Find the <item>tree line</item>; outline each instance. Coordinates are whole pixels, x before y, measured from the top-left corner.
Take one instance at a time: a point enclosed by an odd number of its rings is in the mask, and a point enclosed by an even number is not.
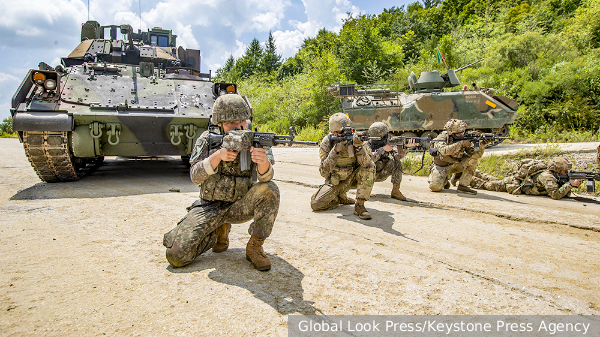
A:
[[[462,83],[476,83],[481,87],[496,88],[496,93],[516,99],[520,105],[518,118],[513,126],[513,134],[522,136],[562,134],[576,130],[598,138],[600,126],[600,0],[533,0],[529,1],[505,0],[425,0],[404,6],[384,9],[380,14],[347,15],[339,34],[322,28],[315,37],[306,39],[296,54],[284,60],[277,53],[272,33],[263,46],[255,38],[240,58],[229,57],[225,65],[217,71],[217,79],[238,83],[240,92],[248,96],[254,107],[255,122],[267,129],[284,132],[290,124],[312,130],[324,129],[329,115],[339,111],[340,101],[328,95],[326,88],[330,83],[398,83],[403,91],[409,91],[407,79],[409,73],[436,70],[445,73],[445,67],[437,62],[436,50],[442,53],[449,68],[454,69],[482,58],[483,62],[460,73]]]

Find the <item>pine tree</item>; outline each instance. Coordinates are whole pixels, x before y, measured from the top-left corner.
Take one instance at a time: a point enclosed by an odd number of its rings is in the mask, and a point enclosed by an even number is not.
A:
[[[281,65],[281,55],[276,54],[276,48],[275,41],[273,37],[271,32],[269,32],[269,35],[261,61],[261,70],[267,73],[277,70]]]
[[[236,67],[238,71],[242,78],[246,78],[260,71],[260,66],[262,57],[264,52],[258,40],[255,37],[247,48],[244,55],[236,62]]]

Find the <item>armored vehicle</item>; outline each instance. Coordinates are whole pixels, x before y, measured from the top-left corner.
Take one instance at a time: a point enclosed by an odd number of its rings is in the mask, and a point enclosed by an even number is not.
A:
[[[418,80],[413,72],[407,79],[412,93],[398,92],[398,85],[374,85],[332,84],[329,88],[329,94],[342,99],[342,110],[349,116],[357,130],[367,130],[372,123],[380,121],[388,124],[392,133],[409,137],[421,136],[434,138],[442,131],[445,124],[449,119],[455,118],[463,120],[467,123],[469,128],[506,137],[509,132],[509,126],[517,117],[518,104],[515,100],[494,94],[494,89],[480,89],[474,84],[472,88],[452,91],[443,90],[461,85],[456,73],[482,60],[480,60],[456,70],[448,69],[446,74],[439,75],[438,71],[422,72]]]
[[[39,70],[30,70],[12,98],[13,128],[18,134],[30,162],[41,180],[48,182],[69,181],[77,180],[90,168],[102,162],[104,156],[142,157],[171,155],[189,157],[196,139],[208,126],[214,102],[219,95],[237,92],[237,85],[229,83],[212,83],[210,73],[200,73],[200,50],[177,48],[176,37],[171,31],[156,27],[147,31],[134,33],[130,24],[102,26],[95,21],[88,21],[82,26],[80,43],[55,69],[42,62]]]

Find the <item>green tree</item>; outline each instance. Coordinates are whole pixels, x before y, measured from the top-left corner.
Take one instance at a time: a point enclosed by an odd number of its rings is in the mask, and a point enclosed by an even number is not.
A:
[[[278,69],[281,65],[281,55],[278,55],[276,51],[275,39],[273,37],[271,32],[269,32],[269,36],[261,59],[260,66],[261,71],[269,73]]]
[[[242,78],[247,78],[256,73],[260,71],[260,63],[264,53],[259,41],[255,37],[247,48],[244,55],[239,59],[236,62],[235,68]]]
[[[10,135],[14,133],[12,129],[12,125],[13,125],[12,121],[12,117],[8,117],[8,118],[3,119],[2,123],[0,123],[0,134],[1,136]]]

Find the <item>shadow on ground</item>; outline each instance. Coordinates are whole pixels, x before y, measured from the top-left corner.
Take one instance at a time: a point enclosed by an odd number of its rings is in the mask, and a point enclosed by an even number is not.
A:
[[[267,254],[271,261],[272,270],[265,272],[257,271],[245,257],[245,248],[234,248],[218,254],[208,252],[202,255],[190,265],[180,268],[166,267],[172,273],[191,273],[214,268],[208,275],[214,281],[246,289],[252,293],[255,297],[266,303],[283,315],[298,313],[306,315],[314,315],[319,310],[313,307],[314,302],[304,300],[302,282],[304,275],[291,264],[276,255]]]
[[[79,180],[71,182],[48,183],[40,182],[19,191],[10,198],[11,200],[82,198],[117,197],[122,196],[161,193],[171,193],[178,190],[182,193],[197,192],[199,188],[192,183],[189,177],[189,168],[178,158],[170,159],[124,159],[119,158],[105,160],[104,164]]]

